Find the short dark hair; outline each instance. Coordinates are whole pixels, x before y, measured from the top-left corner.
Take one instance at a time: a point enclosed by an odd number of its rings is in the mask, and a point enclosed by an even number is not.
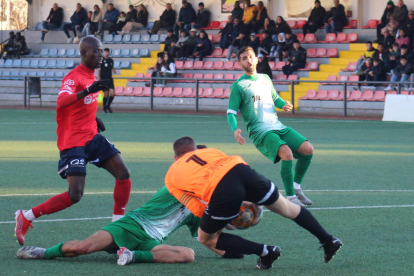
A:
[[[248,46],[241,48],[238,53],[237,55],[237,59],[240,61],[241,54],[242,54],[248,51],[252,51],[255,55],[255,52],[253,48],[249,46]]]
[[[287,34],[291,34],[292,36],[292,31],[291,30],[287,30],[285,33],[285,36]]]
[[[397,46],[395,47],[399,47],[399,44],[398,43],[394,43],[393,42],[392,47]]]
[[[167,32],[168,33],[174,33],[174,30],[171,28],[169,28]]]
[[[371,44],[372,46],[372,41],[367,41],[366,44]]]
[[[402,60],[407,60],[407,57],[405,56],[401,56],[400,58],[400,62]]]
[[[408,46],[406,44],[402,44],[400,47],[400,49],[408,49]]]
[[[175,156],[178,158],[189,152],[196,150],[196,145],[194,141],[191,137],[185,136],[176,140],[173,145],[173,148]]]
[[[109,52],[110,52],[110,49],[109,48],[105,48],[104,51]]]
[[[379,62],[382,61],[378,58],[375,58],[374,57],[373,62]]]
[[[133,5],[129,5],[129,8],[134,8],[134,6]]]
[[[197,5],[199,6],[203,6],[204,8],[204,4],[205,3],[201,2]]]
[[[197,147],[196,145],[197,149],[204,149],[208,147],[205,145],[197,145]]]
[[[385,46],[383,44],[379,43],[377,47],[381,46]]]
[[[114,6],[113,3],[109,3],[108,5],[110,5]]]
[[[201,30],[199,34],[204,33],[206,35],[207,35],[205,31],[203,30]]]

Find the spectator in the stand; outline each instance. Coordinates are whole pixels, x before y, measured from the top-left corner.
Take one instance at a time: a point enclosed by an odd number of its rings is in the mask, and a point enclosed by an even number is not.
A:
[[[252,5],[250,0],[245,0],[245,4],[244,9],[243,18],[242,20],[244,24],[248,24],[249,23],[253,20],[254,20],[255,16],[257,13],[257,5],[256,7],[253,3]]]
[[[172,5],[170,3],[166,3],[166,8],[160,17],[160,20],[155,21],[152,30],[146,32],[150,35],[155,34],[157,34],[160,28],[173,28],[175,23],[176,16],[176,12],[172,9]]]
[[[388,72],[391,71],[397,66],[400,55],[400,51],[399,46],[397,43],[395,43],[391,46],[393,47],[389,49],[389,52],[384,59],[385,64]]]
[[[129,10],[126,15],[126,22],[136,22],[138,14],[138,10],[136,9],[135,8],[133,5],[129,5]]]
[[[193,54],[193,59],[194,61],[196,57],[198,54],[200,62],[201,61],[203,61],[204,57],[210,55],[211,55],[213,48],[212,49],[212,44],[208,37],[208,36],[204,30],[201,30],[195,46]]]
[[[260,40],[257,36],[256,33],[251,33],[249,39],[248,46],[249,46],[253,49],[256,54],[258,54],[258,49],[260,45]]]
[[[234,16],[230,15],[228,17],[228,22],[225,27],[221,30],[220,30],[218,34],[220,37],[220,48],[224,49],[228,48],[228,47],[231,42],[231,35],[234,29],[233,17]]]
[[[411,51],[407,45],[403,44],[400,48],[400,54],[399,59],[401,59],[403,57],[407,59],[408,63],[412,64],[414,61],[414,55],[413,51]]]
[[[265,30],[262,34],[262,38],[263,38],[261,42],[260,43],[258,50],[258,54],[262,53],[269,56],[272,45],[272,40],[269,35],[269,32]]]
[[[296,35],[291,33],[293,32],[291,31],[289,31],[285,33],[285,41],[286,45],[283,51],[283,56],[288,56],[288,52],[293,49],[294,45],[293,47],[294,42],[298,40]]]
[[[43,21],[43,25],[42,34],[41,40],[37,43],[43,43],[46,33],[50,30],[55,30],[60,28],[62,24],[63,20],[63,8],[59,7],[57,3],[53,3],[53,7],[50,11],[46,21]]]
[[[165,39],[164,45],[165,43],[164,51],[165,53],[169,53],[171,49],[173,43],[176,43],[178,41],[178,37],[174,34],[174,30],[172,29],[168,29],[167,33],[167,37]]]
[[[275,42],[277,40],[277,36],[279,33],[283,33],[288,34],[286,33],[291,32],[291,29],[287,22],[284,20],[282,16],[278,16],[276,20],[276,27],[273,34],[272,38]]]
[[[231,35],[231,42],[237,37],[238,37],[240,32],[243,31],[246,35],[246,29],[244,24],[243,21],[242,21],[237,18],[236,18],[232,21],[234,22],[233,31]]]
[[[264,21],[268,16],[267,10],[262,1],[259,1],[257,7],[257,11],[254,13],[256,14],[253,20],[248,24],[247,28],[252,31],[257,33],[258,32],[260,28],[264,27]]]
[[[151,78],[152,77],[157,77],[157,73],[160,72],[161,72],[161,68],[163,67],[164,63],[164,57],[163,59],[164,53],[162,52],[157,54],[157,60],[156,64],[152,67],[148,67],[148,70],[152,70]],[[148,82],[144,84],[146,85],[144,86],[150,87],[151,83],[150,82]],[[156,82],[156,80],[152,80],[152,83],[155,84]]]
[[[272,78],[272,72],[267,59],[263,54],[259,53],[258,58],[258,63],[256,68],[257,72],[257,73],[266,74],[268,75],[271,80]]]
[[[332,7],[330,11],[326,13],[324,20],[326,33],[333,33],[337,34],[338,32],[342,32],[344,26],[346,26],[347,22],[346,14],[345,13],[345,9],[343,5],[339,3],[339,0],[334,0],[334,7]],[[333,22],[330,23],[328,22],[332,19]]]
[[[279,60],[279,61],[283,61],[283,56],[284,58],[283,52],[287,53],[288,51],[286,43],[286,38],[284,33],[280,33],[278,36],[278,41],[273,43],[272,46],[270,56],[271,61],[275,61],[276,58],[280,59]]]
[[[395,21],[395,16],[394,14],[390,16],[389,21],[385,27],[383,28],[387,30],[388,30],[389,34],[395,37],[398,29],[399,27],[399,23],[396,19]]]
[[[102,21],[100,21],[98,27],[98,31],[94,34],[97,35],[103,36],[105,30],[109,30],[109,29],[112,25],[116,24],[117,20],[118,20],[119,12],[114,6],[112,3],[109,3],[108,5],[108,9],[105,14]]]
[[[117,24],[116,24],[110,28],[110,33],[113,32],[115,32],[119,34],[124,34],[124,30],[123,29],[127,23],[132,22],[136,22],[137,20],[138,12],[134,7],[133,5],[129,5],[129,10],[126,15],[125,20],[120,23],[119,20],[118,20]]]
[[[80,39],[80,38],[85,37],[85,36],[90,34],[90,30],[91,22],[93,14],[93,12],[89,10],[87,20],[86,19],[85,24],[81,32],[75,37],[73,42],[75,43],[79,43]]]
[[[387,50],[391,49],[393,44],[395,43],[395,37],[391,35],[390,34],[388,30],[384,28],[382,31],[382,36],[380,38],[379,43],[383,44],[384,45],[384,49]]]
[[[89,36],[90,34],[94,34],[98,29],[99,23],[102,19],[102,13],[98,5],[94,5],[94,10],[91,17],[85,25],[83,31],[82,29],[81,37]]]
[[[411,48],[414,48],[414,10],[410,10],[412,11],[409,11],[409,17],[403,26],[401,27],[404,31],[406,35],[410,38],[411,44]]]
[[[264,24],[264,30],[268,31],[270,36],[272,36],[274,33],[276,28],[276,24],[274,20],[271,20],[268,16],[266,19],[265,17]],[[275,43],[277,40],[277,39],[276,37],[276,41],[274,40],[273,40]]]
[[[123,27],[127,24],[126,19],[126,13],[122,11],[119,16],[116,24],[112,25],[109,29],[109,33],[115,35],[118,33],[119,34],[123,34],[123,32],[121,31]]]
[[[407,57],[401,57],[399,61],[399,64],[394,68],[393,73],[391,79],[391,83],[394,82],[399,82],[403,84],[405,89],[409,89],[407,82],[409,82],[410,75],[413,73],[413,68],[411,62],[410,64],[406,58]],[[390,91],[394,90],[394,84],[391,84],[386,88],[383,90]]]
[[[372,62],[372,58],[366,58],[364,61],[364,62],[360,68],[355,72],[351,73],[354,74],[355,74],[359,76],[359,81],[361,82],[366,80],[366,76],[369,71],[372,70],[373,65]],[[358,84],[359,89],[361,88],[361,84]]]
[[[365,90],[374,90],[375,92],[377,84],[373,84],[368,82],[375,81],[386,81],[387,77],[387,73],[386,68],[384,62],[377,58],[373,58],[373,65],[366,73],[365,77],[368,86],[363,86],[362,89]]]
[[[70,19],[71,20],[71,24],[67,24],[63,26],[63,30],[66,35],[68,39],[68,43],[71,43],[73,40],[69,33],[69,30],[72,30],[74,34],[74,38],[75,37],[77,36],[77,32],[80,33],[83,29],[84,25],[86,22],[88,18],[87,12],[85,8],[83,8],[81,4],[77,2],[77,7]]]
[[[178,36],[179,32],[184,29],[185,24],[190,24],[195,21],[196,15],[195,11],[191,4],[186,1],[188,0],[182,0],[182,8],[180,9],[178,21],[176,22],[175,27],[174,26],[176,36]]]
[[[382,44],[378,44],[377,49],[377,51],[373,56],[374,61],[376,59],[380,59],[378,60],[384,61],[389,52],[385,50],[383,45]]]
[[[305,68],[306,64],[307,56],[307,50],[302,47],[301,47],[300,43],[297,39],[293,44],[293,48],[289,51],[288,62],[289,63],[281,68],[286,76],[290,76],[292,73],[298,69],[302,69]]]
[[[9,51],[13,51],[13,49],[16,37],[15,38],[15,34],[12,30],[10,33],[9,31],[9,38],[6,44],[1,47],[0,58],[0,60],[3,56],[5,51],[7,52]]]
[[[403,0],[399,0],[397,6],[394,10],[395,20],[399,21],[399,25],[404,25],[406,21],[408,18],[408,9]]]
[[[183,43],[181,43],[181,49],[182,53],[183,61],[186,61],[189,56],[192,56],[194,48],[195,48],[197,40],[198,39],[196,35],[197,34],[197,30],[195,29],[191,29],[190,32],[190,34],[187,40]]]
[[[367,49],[364,54],[365,55],[360,56],[360,59],[357,61],[356,70],[357,71],[362,67],[366,60],[368,58],[372,59],[376,53],[377,52],[377,48],[376,50],[372,45],[372,43],[373,42],[370,41],[366,42],[366,49]]]
[[[185,27],[186,31],[188,32],[193,28],[199,29],[200,28],[205,28],[209,25],[210,19],[210,13],[205,7],[203,2],[200,2],[198,6],[199,7],[198,10],[195,21],[190,24],[186,24]]]
[[[390,16],[394,13],[395,6],[393,0],[392,2],[391,0],[387,2],[387,5],[385,9],[381,18],[381,23],[377,25],[377,41],[374,42],[379,42],[381,39],[381,30],[388,24]]]
[[[177,76],[177,71],[173,56],[172,56],[168,53],[164,53],[164,63],[162,67],[160,72],[157,72],[157,77],[172,78]],[[161,87],[165,87],[166,83],[167,85],[167,80],[159,80],[161,79],[157,80],[155,86]]]
[[[183,45],[188,38],[187,32],[184,30],[182,30],[180,34],[180,37],[177,42],[172,42],[171,45],[170,50],[169,52],[171,56],[175,58],[180,59],[182,58],[182,52],[181,45]]]
[[[397,39],[394,41],[399,44],[400,48],[402,45],[406,45],[409,46],[410,49],[411,43],[409,38],[405,35],[405,31],[402,29],[399,30],[399,35]]]
[[[122,32],[121,34],[129,33],[134,28],[145,28],[148,24],[148,12],[146,8],[143,4],[140,4],[138,7],[137,16],[135,20],[136,21],[126,23],[126,25],[122,28]]]
[[[315,33],[318,29],[320,27],[324,26],[324,20],[326,13],[326,12],[325,8],[321,6],[321,2],[319,0],[315,0],[315,7],[313,8],[309,17],[306,24],[303,26],[302,31],[303,29],[303,33],[305,36],[308,32],[311,33]]]
[[[15,36],[14,50],[14,54],[19,60],[20,56],[21,55],[27,55],[29,52],[25,38],[20,32],[17,32]]]
[[[237,55],[239,53],[240,49],[248,45],[248,41],[246,38],[244,30],[241,30],[239,33],[238,37],[235,38],[232,42],[228,49],[228,53],[227,58],[221,60],[224,61],[230,61],[231,57],[233,53]]]
[[[239,18],[238,19],[241,21],[243,19],[244,11],[240,6],[240,1],[235,1],[234,8],[232,11],[232,13],[233,19]]]

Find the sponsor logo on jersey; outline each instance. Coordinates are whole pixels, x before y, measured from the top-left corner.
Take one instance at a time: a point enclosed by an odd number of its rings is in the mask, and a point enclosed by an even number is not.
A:
[[[69,79],[65,81],[64,84],[65,85],[75,85],[75,84],[74,80]]]
[[[90,95],[89,95],[84,98],[84,102],[85,104],[89,104],[92,103],[93,99],[94,98]]]

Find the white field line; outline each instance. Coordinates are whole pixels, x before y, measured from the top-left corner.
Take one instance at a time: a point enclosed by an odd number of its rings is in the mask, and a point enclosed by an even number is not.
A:
[[[414,192],[414,190],[362,190],[356,189],[358,190],[303,190],[306,192]],[[44,196],[55,195],[58,193],[38,193],[36,194],[6,194],[0,195],[0,197],[10,197],[29,196]],[[152,194],[156,193],[156,191],[131,191],[131,194]],[[109,194],[113,194],[113,192],[86,192],[83,194],[88,195],[94,195]],[[284,192],[284,190],[280,190],[278,191]]]
[[[306,208],[309,210],[339,210],[358,209],[366,209],[387,208],[410,208],[414,207],[414,205],[385,205],[383,206],[353,206],[331,207],[322,207]],[[40,222],[54,222],[75,221],[81,221],[98,220],[111,219],[111,217],[96,217],[94,218],[81,218],[63,219],[37,220],[33,221],[37,223]],[[0,221],[0,224],[12,224],[17,223],[14,221]],[[263,210],[266,211],[270,211],[268,210]]]

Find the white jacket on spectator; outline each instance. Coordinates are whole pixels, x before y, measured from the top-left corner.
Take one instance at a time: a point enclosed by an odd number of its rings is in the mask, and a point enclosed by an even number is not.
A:
[[[165,66],[162,66],[161,71],[163,72],[172,73],[170,74],[175,74],[176,72],[176,68],[175,63],[170,63],[169,66],[170,70],[167,70]]]

